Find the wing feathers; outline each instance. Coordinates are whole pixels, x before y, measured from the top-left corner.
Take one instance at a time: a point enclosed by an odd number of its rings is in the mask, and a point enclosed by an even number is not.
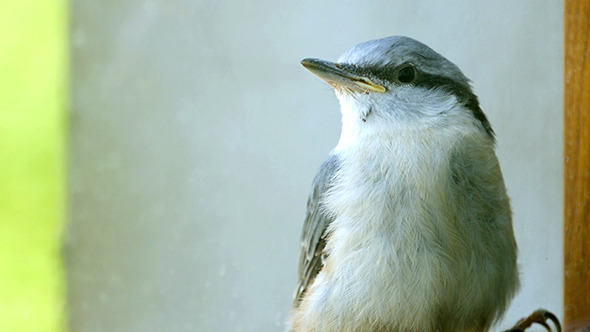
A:
[[[312,188],[307,205],[307,212],[301,239],[301,249],[299,269],[299,278],[297,287],[295,293],[293,306],[297,307],[303,296],[306,290],[323,266],[323,261],[322,257],[326,242],[326,230],[332,220],[323,208],[323,200],[326,193],[330,188],[332,184],[332,180],[339,167],[340,162],[336,155],[330,155],[322,165],[314,180]]]

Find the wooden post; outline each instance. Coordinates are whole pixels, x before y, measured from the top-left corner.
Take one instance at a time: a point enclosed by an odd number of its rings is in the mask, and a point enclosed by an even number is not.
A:
[[[564,180],[565,203],[564,210],[564,325],[566,331],[579,331],[590,327],[590,38],[590,0],[565,0],[564,35],[565,46],[564,97],[564,151],[565,155]]]

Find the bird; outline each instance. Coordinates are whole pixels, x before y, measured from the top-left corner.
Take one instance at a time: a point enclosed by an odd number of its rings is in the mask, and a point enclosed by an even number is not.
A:
[[[496,136],[473,91],[470,81],[456,65],[423,43],[405,36],[392,36],[361,43],[346,52],[335,62],[312,58],[303,59],[300,64],[333,87],[339,102],[342,122],[340,138],[314,178],[302,232],[297,286],[287,326],[287,331],[372,331],[487,331],[501,317],[520,285],[517,264],[517,244],[513,233],[511,206],[499,162],[495,152]]]

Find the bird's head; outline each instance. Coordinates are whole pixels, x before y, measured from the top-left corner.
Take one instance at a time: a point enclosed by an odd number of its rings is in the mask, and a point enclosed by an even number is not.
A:
[[[407,128],[432,129],[466,125],[473,126],[492,139],[494,134],[486,117],[480,108],[478,100],[471,88],[469,81],[457,66],[427,46],[409,37],[395,36],[361,43],[343,54],[336,63],[323,60],[307,58],[301,62],[303,66],[332,86],[340,102],[343,116],[343,127],[350,126],[357,128]]]

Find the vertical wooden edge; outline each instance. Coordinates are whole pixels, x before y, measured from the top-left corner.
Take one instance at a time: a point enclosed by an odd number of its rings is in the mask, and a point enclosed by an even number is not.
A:
[[[590,0],[565,0],[564,23],[564,169],[564,323],[565,331],[579,331],[590,330],[590,46],[589,42],[590,26]]]

